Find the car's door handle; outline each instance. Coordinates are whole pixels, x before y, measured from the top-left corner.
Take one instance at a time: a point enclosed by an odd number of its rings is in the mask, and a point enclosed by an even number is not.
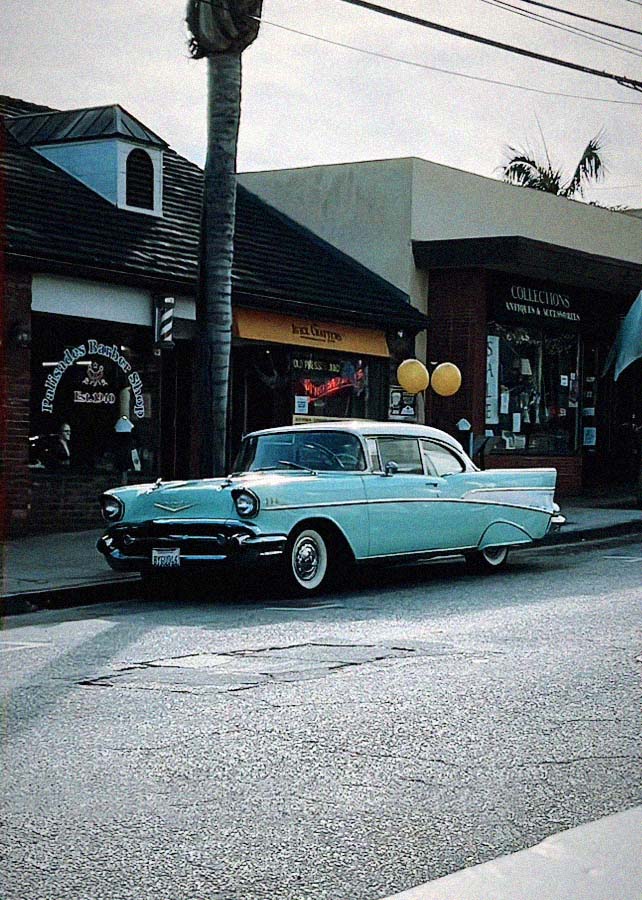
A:
[[[439,481],[435,480],[430,480],[425,482],[425,485],[429,486],[438,487],[439,485]]]

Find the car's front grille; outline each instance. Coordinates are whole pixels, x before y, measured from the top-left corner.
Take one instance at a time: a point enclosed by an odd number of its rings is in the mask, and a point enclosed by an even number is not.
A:
[[[252,536],[252,531],[238,524],[190,522],[155,522],[151,521],[139,524],[115,526],[110,532],[114,547],[124,555],[137,557],[150,555],[153,548],[160,549],[180,546],[182,555],[213,555],[226,554],[238,546],[238,538],[243,535]]]

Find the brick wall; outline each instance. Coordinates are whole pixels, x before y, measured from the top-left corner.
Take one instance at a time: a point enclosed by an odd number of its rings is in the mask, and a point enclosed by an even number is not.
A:
[[[6,271],[2,279],[2,295],[0,299],[3,311],[2,332],[2,360],[3,370],[1,451],[2,503],[2,526],[4,530],[16,534],[25,531],[28,525],[30,497],[30,471],[28,467],[28,446],[30,406],[30,349],[18,342],[18,334],[30,334],[31,290],[31,275]]]
[[[483,270],[431,270],[429,280],[429,300],[428,361],[451,362],[458,366],[462,375],[461,389],[451,398],[442,398],[436,395],[430,387],[426,393],[427,423],[456,435],[455,425],[462,417],[470,421],[475,433],[483,433],[485,408],[486,348],[486,278]]]
[[[99,498],[104,491],[117,485],[119,479],[113,474],[49,473],[38,471],[32,471],[32,502],[30,514],[30,532],[73,531],[102,527],[103,523],[100,513]],[[137,476],[130,477],[130,483],[141,483],[149,480],[148,476]]]

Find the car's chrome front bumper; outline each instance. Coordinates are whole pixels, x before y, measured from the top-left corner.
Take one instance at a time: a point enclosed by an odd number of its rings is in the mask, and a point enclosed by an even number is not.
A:
[[[287,537],[283,535],[264,535],[255,527],[243,522],[183,520],[169,520],[165,519],[132,524],[118,523],[109,527],[96,546],[112,569],[119,571],[151,571],[155,569],[152,563],[152,550],[179,550],[179,564],[176,569],[197,570],[227,564],[249,565],[280,557],[283,552]]]

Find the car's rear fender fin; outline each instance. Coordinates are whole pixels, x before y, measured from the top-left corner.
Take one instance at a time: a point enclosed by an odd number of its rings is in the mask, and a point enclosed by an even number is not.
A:
[[[533,540],[530,534],[522,527],[512,522],[498,520],[487,527],[482,536],[478,545],[480,550],[491,547],[521,544],[529,543]]]

